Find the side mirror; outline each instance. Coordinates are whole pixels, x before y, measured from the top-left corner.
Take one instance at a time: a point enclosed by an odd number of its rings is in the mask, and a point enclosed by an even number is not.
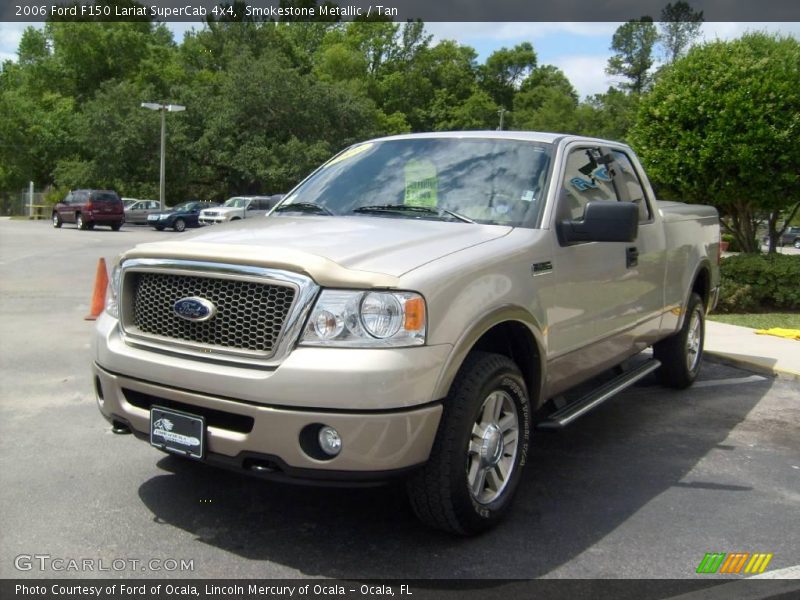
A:
[[[632,242],[636,239],[638,231],[639,210],[635,203],[629,202],[601,201],[593,201],[586,204],[583,219],[579,220],[565,220],[558,223],[557,228],[560,241],[565,244],[580,242]]]

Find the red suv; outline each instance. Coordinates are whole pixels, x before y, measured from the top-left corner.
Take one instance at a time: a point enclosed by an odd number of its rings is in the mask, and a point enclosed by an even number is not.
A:
[[[60,228],[63,223],[75,223],[79,229],[91,229],[96,225],[109,225],[113,231],[119,231],[124,221],[124,209],[123,202],[115,191],[107,190],[73,190],[64,199],[54,207],[52,215],[53,227]]]

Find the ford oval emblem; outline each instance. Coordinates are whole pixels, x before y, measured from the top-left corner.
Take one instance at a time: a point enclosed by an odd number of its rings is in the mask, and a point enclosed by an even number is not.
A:
[[[179,317],[186,320],[196,322],[202,322],[207,321],[214,317],[217,311],[215,305],[211,302],[203,298],[195,297],[182,298],[174,303],[173,308],[174,313]]]

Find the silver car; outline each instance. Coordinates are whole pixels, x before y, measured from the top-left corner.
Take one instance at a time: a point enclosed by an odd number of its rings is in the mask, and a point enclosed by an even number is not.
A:
[[[138,200],[125,207],[125,223],[146,225],[148,221],[148,215],[160,212],[160,203],[155,200]]]

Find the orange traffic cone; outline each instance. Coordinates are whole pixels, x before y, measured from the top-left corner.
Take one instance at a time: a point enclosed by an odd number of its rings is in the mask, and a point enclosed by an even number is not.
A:
[[[90,312],[85,318],[85,320],[95,320],[102,312],[104,308],[108,282],[108,278],[106,264],[104,258],[100,258],[98,264],[96,274],[93,296],[92,296]]]

